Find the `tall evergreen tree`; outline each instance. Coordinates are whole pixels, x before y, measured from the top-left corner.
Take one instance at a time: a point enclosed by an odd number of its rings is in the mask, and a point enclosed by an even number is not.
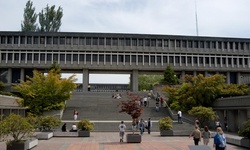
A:
[[[174,70],[169,66],[167,66],[166,70],[164,72],[164,79],[162,81],[164,84],[173,85],[179,84],[177,83],[179,82],[177,76],[175,74]]]
[[[33,2],[32,2],[29,0],[26,4],[26,8],[24,10],[24,15],[23,13],[24,20],[22,22],[21,26],[21,30],[24,32],[31,31],[35,31],[37,30],[37,26],[36,22],[37,18],[38,15],[35,12],[35,7],[33,7]]]
[[[47,7],[42,10],[39,14],[39,18],[40,28],[39,27],[38,31],[43,32],[58,32],[62,23],[61,24],[61,19],[63,15],[63,10],[59,5],[59,7],[56,11],[55,9],[55,5],[54,5],[50,7],[47,4]]]

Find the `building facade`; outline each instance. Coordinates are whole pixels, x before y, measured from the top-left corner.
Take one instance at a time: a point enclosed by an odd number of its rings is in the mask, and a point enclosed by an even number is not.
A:
[[[179,77],[189,74],[193,75],[202,74],[206,76],[217,74],[222,74],[226,76],[226,83],[248,83],[250,78],[250,39],[238,38],[209,37],[193,36],[156,35],[142,34],[127,34],[105,33],[80,33],[64,32],[50,33],[28,32],[0,32],[0,80],[9,85],[19,82],[26,79],[26,75],[32,76],[32,70],[35,69],[45,71],[55,62],[59,64],[63,72],[74,73],[83,73],[83,91],[87,91],[89,83],[89,73],[108,73],[131,74],[131,83],[130,87],[132,91],[138,91],[138,74],[148,74],[146,73],[162,74],[169,64],[174,69]]]

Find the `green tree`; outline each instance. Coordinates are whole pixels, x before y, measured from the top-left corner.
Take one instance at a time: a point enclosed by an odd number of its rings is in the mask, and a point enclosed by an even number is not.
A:
[[[38,30],[38,31],[43,32],[58,32],[62,23],[61,24],[61,19],[63,16],[63,10],[59,5],[59,7],[56,11],[55,9],[55,5],[54,5],[50,7],[47,5],[39,14],[39,20],[40,26]]]
[[[35,7],[33,7],[33,2],[32,2],[29,0],[26,4],[26,8],[24,10],[24,15],[23,13],[24,20],[22,22],[21,26],[21,30],[24,32],[31,31],[33,32],[37,30],[37,26],[36,22],[37,18],[38,15],[35,12]]]
[[[70,76],[68,79],[62,79],[60,78],[60,74],[55,73],[55,71],[51,69],[47,75],[45,75],[37,71],[34,71],[33,74],[34,74],[33,78],[27,77],[29,79],[26,81],[21,81],[21,83],[12,87],[16,90],[22,95],[23,100],[22,105],[29,108],[31,112],[32,113],[38,115],[42,114],[44,111],[53,110],[60,110],[64,108],[65,106],[65,101],[70,99],[72,94],[72,92],[75,88],[76,86],[74,82],[76,81],[75,75]]]
[[[144,75],[139,75],[138,79],[138,83],[139,91],[146,90],[150,90],[152,89],[152,85],[153,86],[160,83],[163,78],[163,76],[161,75],[150,75],[142,74]]]
[[[164,72],[164,77],[162,81],[163,84],[171,85],[175,85],[179,83],[178,77],[176,76],[174,70],[168,65],[165,71]]]
[[[209,121],[212,121],[216,119],[216,114],[211,107],[205,108],[207,107],[197,106],[199,107],[194,107],[190,110],[187,112],[191,115],[197,118],[199,121],[201,125],[201,127],[206,126],[204,125],[208,125]]]

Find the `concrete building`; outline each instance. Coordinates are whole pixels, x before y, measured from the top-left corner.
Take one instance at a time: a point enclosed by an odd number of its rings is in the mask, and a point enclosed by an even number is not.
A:
[[[227,76],[227,83],[246,83],[250,81],[250,39],[236,38],[211,37],[189,36],[158,35],[138,34],[93,33],[78,33],[66,32],[50,33],[28,32],[0,32],[0,79],[8,85],[15,83],[20,83],[19,79],[25,80],[26,75],[32,76],[32,69],[46,71],[51,65],[55,61],[59,64],[63,72],[76,73],[83,73],[83,91],[87,91],[89,83],[89,73],[108,73],[131,74],[131,90],[138,91],[138,74],[145,73],[155,73],[153,74],[162,73],[166,69],[167,65],[171,65],[174,69],[179,77],[188,74],[196,75],[203,74],[207,76],[218,73]]]

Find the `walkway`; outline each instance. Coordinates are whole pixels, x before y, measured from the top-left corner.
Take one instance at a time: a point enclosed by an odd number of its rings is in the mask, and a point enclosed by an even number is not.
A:
[[[91,136],[86,138],[81,138],[77,137],[71,138],[56,138],[54,137],[48,140],[39,140],[39,144],[31,150],[45,150],[43,149],[50,150],[189,150],[188,146],[193,144],[193,140],[187,136],[183,136],[177,137],[178,136],[161,137],[159,132],[154,132],[150,134],[145,133],[142,137],[142,143],[126,143],[126,139],[124,143],[119,143],[119,136],[118,132],[91,132]],[[247,149],[240,147],[232,145],[227,144],[227,150],[247,150]],[[5,150],[5,143],[1,141],[0,146],[0,150]],[[211,138],[209,145],[210,148],[213,149],[212,145],[213,139]],[[200,145],[204,145],[201,142]]]

